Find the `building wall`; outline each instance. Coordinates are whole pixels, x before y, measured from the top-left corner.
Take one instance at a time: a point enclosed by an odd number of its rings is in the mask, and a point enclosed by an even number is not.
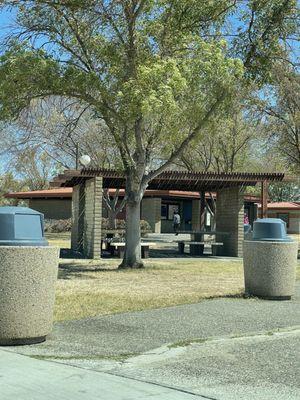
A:
[[[289,225],[287,227],[287,233],[294,234],[300,234],[300,211],[295,211],[283,209],[279,209],[277,210],[268,210],[268,214],[267,214],[269,218],[278,218],[278,214],[288,214],[289,221]]]
[[[200,199],[196,199],[192,201],[192,230],[200,230],[200,219],[201,203]]]
[[[68,198],[66,199],[29,199],[29,207],[44,214],[45,219],[67,219],[71,218],[72,214],[72,200]]]
[[[219,250],[221,255],[240,257],[242,256],[244,233],[244,208],[243,191],[238,188],[226,188],[218,191],[217,196],[216,209],[217,207],[216,216],[216,230],[222,232],[228,232],[229,235],[217,237],[217,242],[224,242],[223,248]]]
[[[145,198],[142,200],[141,209],[141,219],[146,220],[150,224],[151,228],[154,233],[160,233],[161,231],[161,198]]]

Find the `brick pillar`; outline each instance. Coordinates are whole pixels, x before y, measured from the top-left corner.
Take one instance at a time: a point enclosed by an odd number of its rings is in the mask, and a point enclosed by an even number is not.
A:
[[[193,200],[192,201],[192,229],[193,231],[198,230],[200,230],[201,214],[201,203],[200,199],[195,199]]]
[[[101,258],[101,230],[102,208],[102,177],[96,177],[91,179],[90,179],[85,182],[85,198],[84,221],[83,246],[83,254],[88,258],[98,259]]]
[[[141,218],[145,220],[150,224],[151,228],[154,233],[161,233],[161,198],[143,198],[142,202],[141,211]]]
[[[217,192],[216,213],[216,231],[227,232],[231,235],[225,236],[218,236],[217,241],[225,243],[224,244],[223,248],[219,250],[218,254],[222,255],[240,257],[242,256],[242,252],[244,235],[244,229],[243,225],[244,221],[244,191],[240,188],[226,188]]]

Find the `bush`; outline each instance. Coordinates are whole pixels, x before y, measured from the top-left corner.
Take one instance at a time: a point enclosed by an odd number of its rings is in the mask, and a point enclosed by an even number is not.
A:
[[[71,231],[71,228],[72,224],[71,219],[61,220],[45,219],[44,228],[45,228],[45,232],[52,233],[58,233],[67,232]],[[141,220],[140,223],[141,231],[143,234],[152,232],[150,224],[145,220]],[[116,219],[116,229],[119,230],[125,230],[125,220],[120,219]],[[105,230],[109,230],[109,222],[108,218],[102,218],[102,229]]]
[[[143,233],[147,233],[152,232],[152,230],[150,224],[145,220],[141,220],[140,223],[141,230]],[[116,229],[119,230],[125,230],[125,220],[121,219],[117,219],[116,222]],[[102,218],[102,228],[105,230],[109,230],[109,222],[108,218]]]
[[[46,219],[44,225],[45,232],[52,233],[58,233],[67,232],[71,231],[72,223],[71,219],[61,220]]]
[[[141,220],[140,223],[141,231],[147,233],[153,232],[152,231],[151,227],[149,223],[149,222],[145,220]]]

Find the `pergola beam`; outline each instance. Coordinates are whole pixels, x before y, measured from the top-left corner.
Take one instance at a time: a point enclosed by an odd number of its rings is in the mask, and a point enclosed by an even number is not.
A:
[[[165,171],[148,183],[148,189],[159,190],[169,190],[196,191],[200,192],[205,191],[215,191],[231,187],[255,186],[259,182],[265,181],[276,182],[281,182],[284,178],[284,173],[223,173],[201,172]],[[78,170],[69,170],[55,178],[51,185],[57,187],[71,187],[79,184],[88,179],[99,177],[103,177],[103,188],[112,188],[121,189],[125,188],[126,182],[126,177],[124,172],[120,171],[109,170],[93,168]]]

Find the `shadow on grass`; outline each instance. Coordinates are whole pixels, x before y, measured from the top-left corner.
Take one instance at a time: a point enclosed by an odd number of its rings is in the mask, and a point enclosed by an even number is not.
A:
[[[117,267],[115,268],[110,268],[103,266],[83,266],[79,264],[71,263],[73,264],[61,264],[59,265],[58,274],[58,279],[84,278],[93,279],[97,279],[97,277],[92,277],[90,274],[87,278],[86,273],[105,272],[120,272]]]

